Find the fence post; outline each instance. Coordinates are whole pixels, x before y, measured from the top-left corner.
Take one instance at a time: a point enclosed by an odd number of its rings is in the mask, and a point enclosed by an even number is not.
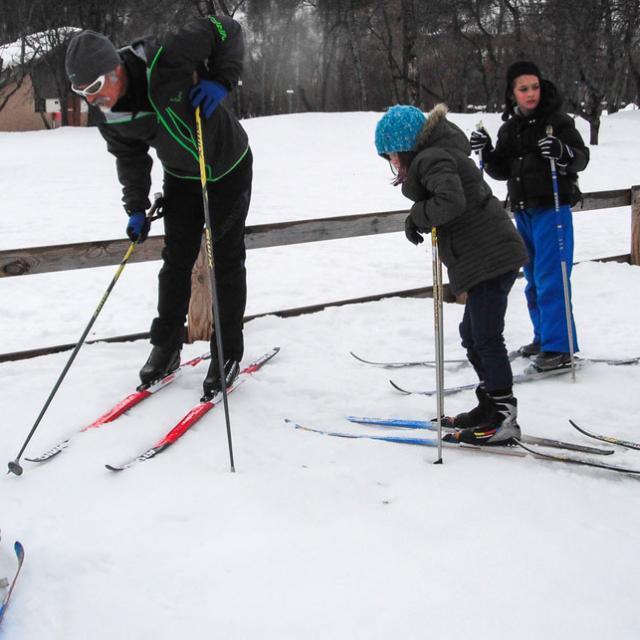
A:
[[[635,265],[640,265],[640,185],[631,186],[631,236],[630,259],[630,264]]]

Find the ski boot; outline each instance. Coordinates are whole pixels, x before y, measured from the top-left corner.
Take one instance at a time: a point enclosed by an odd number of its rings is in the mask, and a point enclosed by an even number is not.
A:
[[[490,403],[487,397],[487,394],[482,384],[475,388],[475,393],[478,400],[478,405],[469,411],[458,414],[454,416],[443,416],[441,423],[444,428],[461,429],[475,427],[481,424],[489,418]],[[438,420],[434,418],[432,421],[434,423]]]
[[[521,438],[521,431],[517,421],[517,399],[511,394],[498,396],[487,394],[487,406],[489,413],[488,418],[479,425],[463,429],[454,433],[448,434],[443,438],[447,441],[477,445],[508,445],[513,444],[513,439]]]
[[[526,345],[521,346],[517,351],[518,354],[523,357],[530,357],[538,355],[540,353],[541,347],[539,342],[533,342]]]
[[[219,370],[218,357],[212,357],[206,377],[203,383],[203,395],[201,401],[208,401],[223,390]],[[225,388],[229,388],[238,377],[240,369],[239,362],[233,359],[227,359],[224,364]]]
[[[151,353],[139,373],[141,384],[138,388],[140,390],[147,388],[154,382],[174,371],[180,366],[180,354],[184,337],[184,328],[181,327],[171,332],[168,339],[159,344],[154,344]]]
[[[549,351],[542,351],[533,359],[533,366],[539,371],[547,371],[564,368],[571,364],[571,357],[569,353]]]

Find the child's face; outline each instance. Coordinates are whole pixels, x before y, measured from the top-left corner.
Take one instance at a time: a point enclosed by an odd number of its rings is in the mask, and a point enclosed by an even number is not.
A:
[[[399,171],[401,165],[400,164],[399,154],[395,152],[391,152],[390,154],[389,152],[389,160],[393,168],[397,171]]]
[[[516,78],[513,84],[513,93],[515,97],[516,103],[523,115],[527,115],[536,109],[540,101],[540,82],[538,77],[534,75],[521,75]]]

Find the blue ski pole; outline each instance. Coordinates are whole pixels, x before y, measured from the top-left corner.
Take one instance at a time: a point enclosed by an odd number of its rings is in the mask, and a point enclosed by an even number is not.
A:
[[[563,286],[565,313],[569,346],[569,350],[572,374],[572,381],[575,381],[575,366],[573,329],[572,325],[568,275],[565,252],[564,231],[564,226],[562,222],[560,211],[558,180],[555,160],[549,157],[551,171],[554,199],[554,205],[556,217],[556,225],[561,266]],[[546,136],[553,136],[553,127],[549,124],[546,128]]]

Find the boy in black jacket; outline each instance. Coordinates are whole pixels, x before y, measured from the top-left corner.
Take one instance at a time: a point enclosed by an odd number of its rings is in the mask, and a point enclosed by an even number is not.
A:
[[[562,111],[562,98],[554,85],[541,77],[539,69],[533,62],[519,61],[510,66],[507,73],[506,106],[502,118],[506,121],[499,130],[495,150],[487,133],[484,129],[471,134],[471,143],[473,150],[482,151],[487,173],[495,179],[508,181],[509,198],[518,228],[526,244],[531,261],[524,269],[527,284],[525,292],[534,331],[533,342],[520,348],[522,356],[535,356],[534,363],[540,371],[566,366],[570,361],[570,355],[561,267],[561,259],[566,262],[569,276],[573,260],[573,232],[571,206],[577,202],[577,173],[588,165],[589,152],[575,126],[574,120]],[[558,222],[555,209],[550,159],[554,160],[557,168],[560,210],[559,216],[563,234],[564,257],[559,255]],[[578,352],[577,334],[572,316],[574,344],[573,351]],[[547,126],[552,127],[553,135],[547,135]]]

